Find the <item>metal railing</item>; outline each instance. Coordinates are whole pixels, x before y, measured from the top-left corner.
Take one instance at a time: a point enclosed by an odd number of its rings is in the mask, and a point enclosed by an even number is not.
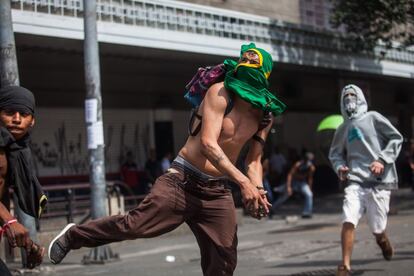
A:
[[[64,217],[67,223],[71,223],[74,222],[75,217],[82,217],[80,223],[84,222],[90,218],[90,206],[91,202],[90,193],[91,187],[90,183],[73,183],[69,184],[59,184],[43,186],[43,190],[48,198],[48,202],[37,227],[40,229],[41,223],[50,218]],[[122,200],[124,200],[123,204],[126,211],[130,210],[137,206],[138,203],[144,199],[145,195],[135,195],[128,187],[128,185],[120,181],[109,181],[107,184],[107,188],[108,204],[110,204],[109,198],[116,196],[119,200],[122,191]],[[108,209],[112,209],[110,205]]]
[[[346,49],[343,42],[344,38],[332,32],[315,29],[311,27],[281,22],[270,18],[204,6],[169,0],[97,0],[97,16],[99,21],[161,29],[166,30],[233,39],[265,43],[275,46],[283,46],[319,50],[326,52],[336,52],[354,55]],[[13,9],[24,11],[79,18],[83,18],[83,0],[12,0]],[[414,51],[396,48],[387,50],[382,46],[378,46],[373,53],[367,53],[361,54],[371,58],[379,57],[383,59],[406,63],[414,64]]]

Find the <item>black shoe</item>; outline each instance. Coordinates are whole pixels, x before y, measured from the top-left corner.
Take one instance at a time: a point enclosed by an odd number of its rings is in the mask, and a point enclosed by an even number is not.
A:
[[[336,276],[350,276],[351,274],[351,270],[345,266],[343,265],[339,265],[337,269]]]
[[[381,249],[385,260],[390,261],[392,258],[394,254],[394,250],[388,238],[384,233],[381,237],[376,239],[377,243]]]
[[[302,214],[301,218],[302,217],[304,219],[311,219],[312,218],[312,214]]]
[[[52,240],[49,246],[48,253],[49,258],[52,263],[55,264],[59,264],[70,250],[67,240],[65,236],[66,232],[72,227],[76,225],[74,223],[70,223]]]

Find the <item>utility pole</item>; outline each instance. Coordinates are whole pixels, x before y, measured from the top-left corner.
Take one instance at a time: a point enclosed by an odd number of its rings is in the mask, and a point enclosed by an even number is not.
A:
[[[20,85],[17,61],[14,35],[13,31],[11,9],[11,0],[0,0],[0,83],[1,87],[13,85],[17,86]],[[24,213],[19,207],[17,197],[13,195],[14,201],[15,214],[19,222],[25,226],[29,230],[29,234],[32,240],[37,241],[36,221],[35,218]],[[27,268],[26,253],[25,249],[21,249],[22,263],[23,268]]]
[[[103,131],[102,108],[99,53],[97,34],[96,11],[96,0],[83,0],[84,12],[84,55],[85,75],[86,89],[85,112],[87,131],[87,141],[89,153],[89,169],[91,189],[91,211],[92,219],[94,219],[106,216],[106,202],[107,198],[106,191],[105,168],[104,159],[104,136]],[[83,260],[83,264],[104,263],[118,258],[118,254],[113,254],[109,246],[106,245],[91,249],[89,256],[84,256]]]
[[[19,85],[19,78],[17,62],[14,36],[12,24],[11,11],[11,0],[0,0],[0,75],[1,87],[12,85]]]

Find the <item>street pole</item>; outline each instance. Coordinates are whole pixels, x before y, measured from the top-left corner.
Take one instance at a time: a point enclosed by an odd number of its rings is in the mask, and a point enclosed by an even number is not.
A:
[[[20,85],[17,61],[14,35],[13,31],[11,9],[11,0],[0,0],[0,83],[1,87],[4,87],[12,85]],[[37,241],[36,221],[35,218],[28,215],[19,208],[17,197],[13,196],[14,200],[15,214],[19,222],[25,226],[29,230],[29,234],[32,240]],[[23,268],[27,268],[26,255],[26,251],[21,248],[22,264]]]
[[[12,85],[19,85],[19,78],[17,62],[14,36],[12,24],[11,11],[11,0],[0,0],[0,75],[1,87]]]
[[[86,88],[85,115],[87,130],[87,141],[89,153],[89,169],[91,189],[91,213],[92,219],[95,219],[106,216],[106,202],[107,198],[106,191],[105,168],[104,159],[104,148],[102,110],[99,52],[97,34],[96,11],[96,0],[84,0],[84,53],[85,76]],[[118,258],[118,255],[113,254],[109,246],[106,245],[91,249],[89,255],[83,257],[83,264],[104,263]]]

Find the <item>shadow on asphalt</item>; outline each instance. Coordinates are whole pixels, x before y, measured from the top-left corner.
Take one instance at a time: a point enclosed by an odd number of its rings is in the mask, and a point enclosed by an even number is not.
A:
[[[414,245],[414,241],[409,241],[411,242],[403,242],[395,243],[395,247],[396,247],[398,253],[398,249],[402,249],[408,246],[410,246]]]
[[[309,267],[335,267],[339,264],[339,260],[328,260],[324,261],[322,260],[320,261],[309,261],[297,263],[287,263],[273,266],[269,266],[269,268],[288,268]],[[383,259],[379,258],[371,258],[373,259],[352,260],[352,265],[357,266],[361,265],[365,265],[377,262],[383,262]],[[408,260],[412,260],[414,258],[410,257],[394,257],[393,260],[398,261]]]
[[[414,255],[414,251],[404,251],[398,252],[399,251],[395,252],[395,255]]]
[[[295,232],[310,231],[319,230],[325,228],[332,227],[336,227],[339,225],[335,223],[316,223],[312,224],[300,225],[284,229],[273,230],[268,232],[268,234],[278,234],[285,233],[290,232],[288,233]]]
[[[332,276],[336,275],[336,270],[334,269],[320,269],[322,270],[307,271],[298,273],[290,274],[263,274],[260,276]],[[358,275],[362,275],[366,272],[377,272],[379,273],[384,271],[385,270],[377,269],[360,269],[356,270],[352,270],[352,274],[353,276]]]

